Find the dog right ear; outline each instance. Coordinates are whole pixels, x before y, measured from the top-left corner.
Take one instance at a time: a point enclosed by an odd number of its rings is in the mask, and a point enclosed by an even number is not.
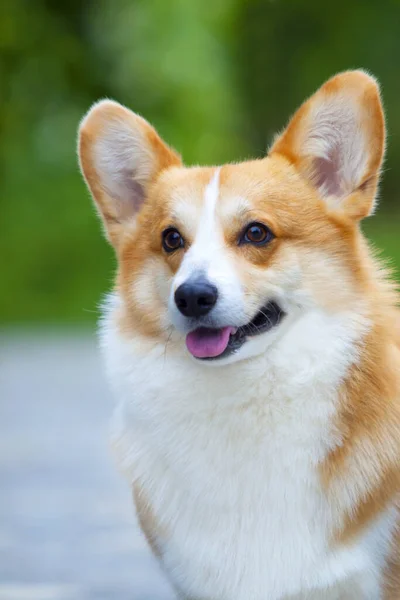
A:
[[[373,77],[361,71],[348,71],[337,75],[329,80],[312,96],[297,111],[284,132],[275,142],[269,154],[279,153],[297,168],[318,192],[330,211],[356,221],[360,220],[373,212],[378,181],[385,148],[385,127],[383,111],[378,84]]]
[[[117,245],[122,226],[129,220],[133,220],[144,202],[150,185],[164,169],[182,164],[180,157],[164,143],[155,130],[146,120],[116,102],[105,100],[94,105],[83,119],[79,128],[78,151],[81,170],[104,224],[107,237],[113,246]]]

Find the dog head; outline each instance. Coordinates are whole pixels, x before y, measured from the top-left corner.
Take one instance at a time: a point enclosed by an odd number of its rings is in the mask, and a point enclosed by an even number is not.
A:
[[[384,146],[385,128],[378,87],[374,79],[359,70],[336,75],[300,107],[282,134],[277,137],[266,157],[259,160],[210,168],[185,167],[176,152],[166,145],[147,121],[115,102],[103,101],[95,105],[83,119],[79,133],[79,153],[81,168],[118,259],[117,287],[129,327],[145,335],[166,338],[172,329],[181,333],[182,343],[193,356],[205,362],[230,362],[262,353],[300,316],[312,310],[331,312],[351,310],[360,300],[366,285],[363,257],[365,249],[358,222],[373,211]]]

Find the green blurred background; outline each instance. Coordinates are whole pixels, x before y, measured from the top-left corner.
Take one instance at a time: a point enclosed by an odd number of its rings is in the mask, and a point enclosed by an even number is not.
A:
[[[364,224],[368,233],[399,270],[400,262],[397,192],[400,182],[400,7],[400,0],[179,0],[0,0],[0,458],[0,599],[40,598],[84,600],[126,598],[167,600],[173,597],[134,526],[129,488],[118,478],[108,454],[107,434],[110,399],[92,332],[102,297],[111,286],[115,264],[111,248],[107,245],[77,166],[76,133],[80,118],[97,98],[112,97],[144,115],[183,156],[187,164],[211,164],[263,155],[273,136],[302,101],[336,71],[360,67],[370,70],[381,81],[389,128],[388,153],[378,214]]]
[[[76,131],[81,116],[96,99],[111,96],[144,115],[183,156],[187,163],[216,163],[263,155],[275,131],[280,130],[299,103],[326,79],[339,70],[362,66],[381,80],[389,130],[387,159],[378,215],[366,222],[365,229],[387,256],[391,256],[396,269],[400,266],[397,190],[400,184],[400,64],[400,0],[337,0],[333,2],[282,0],[125,0],[1,0],[0,5],[0,231],[1,273],[0,316],[2,325],[54,324],[94,324],[100,299],[111,283],[114,267],[113,253],[100,234],[100,227],[76,165]]]

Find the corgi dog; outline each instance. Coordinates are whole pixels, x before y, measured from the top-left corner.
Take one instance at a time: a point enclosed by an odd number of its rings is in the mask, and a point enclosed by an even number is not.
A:
[[[385,123],[377,81],[361,70],[336,74],[300,107],[263,159],[214,167],[187,167],[146,120],[116,102],[105,100],[95,104],[80,123],[79,154],[81,169],[118,260],[117,283],[105,306],[100,335],[109,379],[117,399],[113,438],[120,463],[129,480],[141,528],[179,597],[189,600],[394,600],[400,598],[400,355],[396,290],[361,232],[360,221],[374,211],[385,145]]]

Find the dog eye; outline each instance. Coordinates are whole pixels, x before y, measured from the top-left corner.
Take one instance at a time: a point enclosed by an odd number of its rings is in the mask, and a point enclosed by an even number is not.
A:
[[[261,223],[253,222],[248,225],[244,230],[239,240],[239,244],[251,244],[260,246],[266,244],[272,240],[274,236],[272,232],[268,227]]]
[[[177,229],[173,228],[167,228],[162,234],[162,243],[163,247],[166,252],[172,252],[184,246],[184,242],[183,238]]]

